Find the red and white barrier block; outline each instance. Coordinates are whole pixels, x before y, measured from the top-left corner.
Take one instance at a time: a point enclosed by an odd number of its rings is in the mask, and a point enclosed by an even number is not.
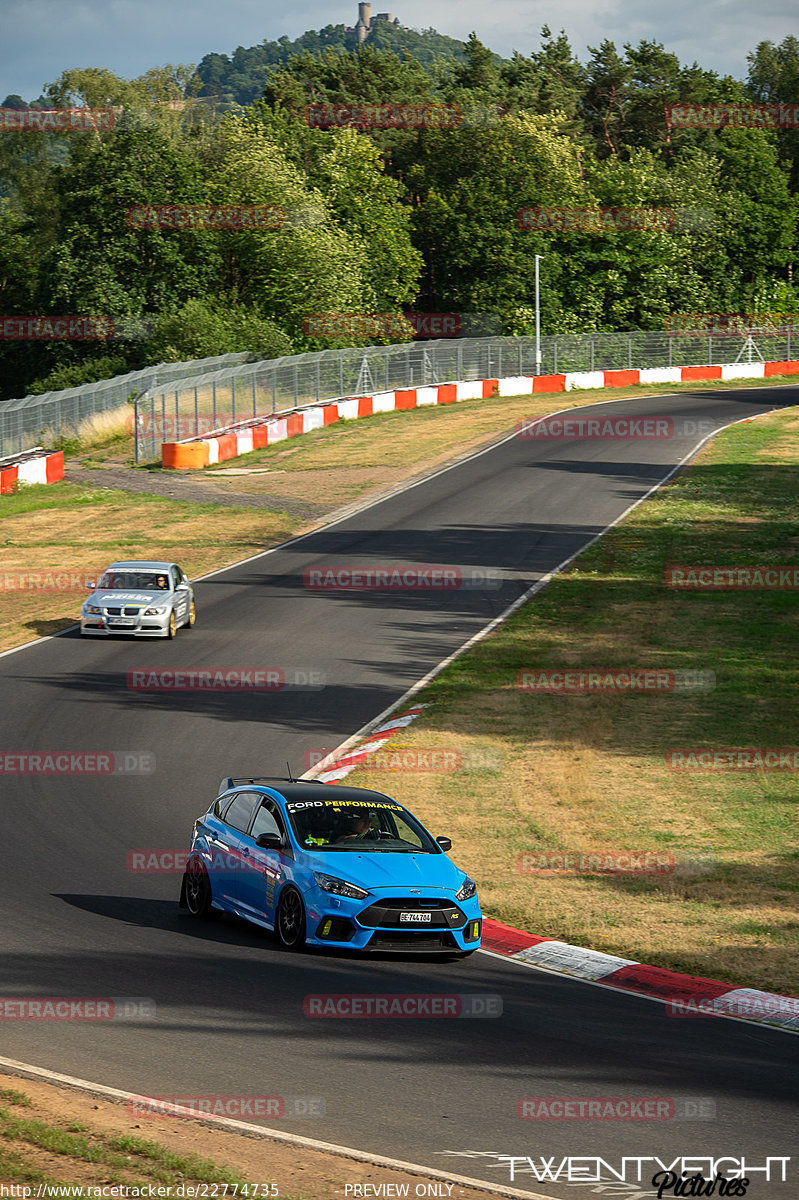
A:
[[[577,372],[541,376],[520,376],[447,383],[424,387],[382,392],[367,396],[343,398],[336,401],[309,406],[278,417],[247,421],[206,436],[162,444],[162,466],[175,469],[195,469],[215,464],[337,422],[378,414],[495,396],[507,397],[588,389],[609,389],[651,384],[758,378],[799,373],[799,361]]]
[[[29,451],[0,460],[0,494],[8,494],[16,491],[19,485],[36,484],[51,484],[64,478],[64,451],[46,452],[37,447],[35,451]]]

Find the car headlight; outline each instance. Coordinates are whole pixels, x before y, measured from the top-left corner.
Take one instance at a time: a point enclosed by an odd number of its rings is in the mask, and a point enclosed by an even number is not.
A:
[[[86,604],[84,607],[84,612],[87,614],[102,614],[102,609],[98,606],[90,604]]]
[[[145,616],[157,616],[165,614],[168,610],[168,606],[163,606],[161,607],[155,607],[146,609],[144,613]]]
[[[462,901],[473,897],[477,891],[477,886],[474,880],[466,876],[460,888],[456,894],[456,899]]]
[[[343,880],[321,873],[314,873],[314,877],[319,887],[326,892],[355,899],[363,899],[369,895],[368,891]]]

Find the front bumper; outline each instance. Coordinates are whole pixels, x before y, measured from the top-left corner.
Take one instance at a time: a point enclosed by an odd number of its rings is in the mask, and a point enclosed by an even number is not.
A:
[[[135,617],[121,617],[96,614],[81,614],[80,623],[80,635],[105,637],[113,635],[122,635],[136,637],[168,637],[170,611],[158,616],[145,616],[141,614]]]
[[[319,888],[315,895],[316,902],[307,904],[307,944],[386,953],[460,953],[478,949],[481,943],[482,917],[477,895],[464,902],[441,894],[409,898],[398,895],[385,897],[372,895],[366,900],[353,900],[324,893]],[[402,920],[402,914],[427,915],[430,920]]]

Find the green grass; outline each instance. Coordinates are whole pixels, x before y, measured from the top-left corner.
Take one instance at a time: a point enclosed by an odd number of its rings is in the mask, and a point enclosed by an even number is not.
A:
[[[799,596],[795,591],[678,592],[665,586],[665,570],[674,565],[799,565],[799,415],[794,408],[734,427],[714,440],[696,463],[597,542],[498,630],[446,669],[415,700],[433,706],[398,739],[416,747],[492,744],[505,761],[500,788],[491,773],[388,777],[360,769],[350,780],[391,790],[439,832],[453,835],[456,860],[478,880],[484,908],[491,916],[539,933],[677,969],[781,991],[797,992],[799,779],[795,771],[679,772],[666,768],[665,753],[675,747],[799,746],[799,690],[796,666]],[[689,694],[546,696],[520,692],[515,683],[520,669],[571,666],[648,667],[714,672],[715,691]],[[668,849],[675,854],[678,869],[662,876],[523,875],[516,867],[517,854],[536,850],[592,852],[601,848],[624,850]]]

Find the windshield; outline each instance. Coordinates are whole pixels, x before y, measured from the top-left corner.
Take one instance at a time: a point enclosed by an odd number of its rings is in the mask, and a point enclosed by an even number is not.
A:
[[[303,848],[330,851],[441,853],[439,846],[413,817],[400,805],[388,800],[365,805],[332,800],[287,801],[286,810],[297,840]]]
[[[147,590],[151,591],[164,590],[169,590],[169,578],[167,572],[122,570],[120,571],[107,571],[102,577],[98,585],[99,589],[124,591],[137,590]]]

